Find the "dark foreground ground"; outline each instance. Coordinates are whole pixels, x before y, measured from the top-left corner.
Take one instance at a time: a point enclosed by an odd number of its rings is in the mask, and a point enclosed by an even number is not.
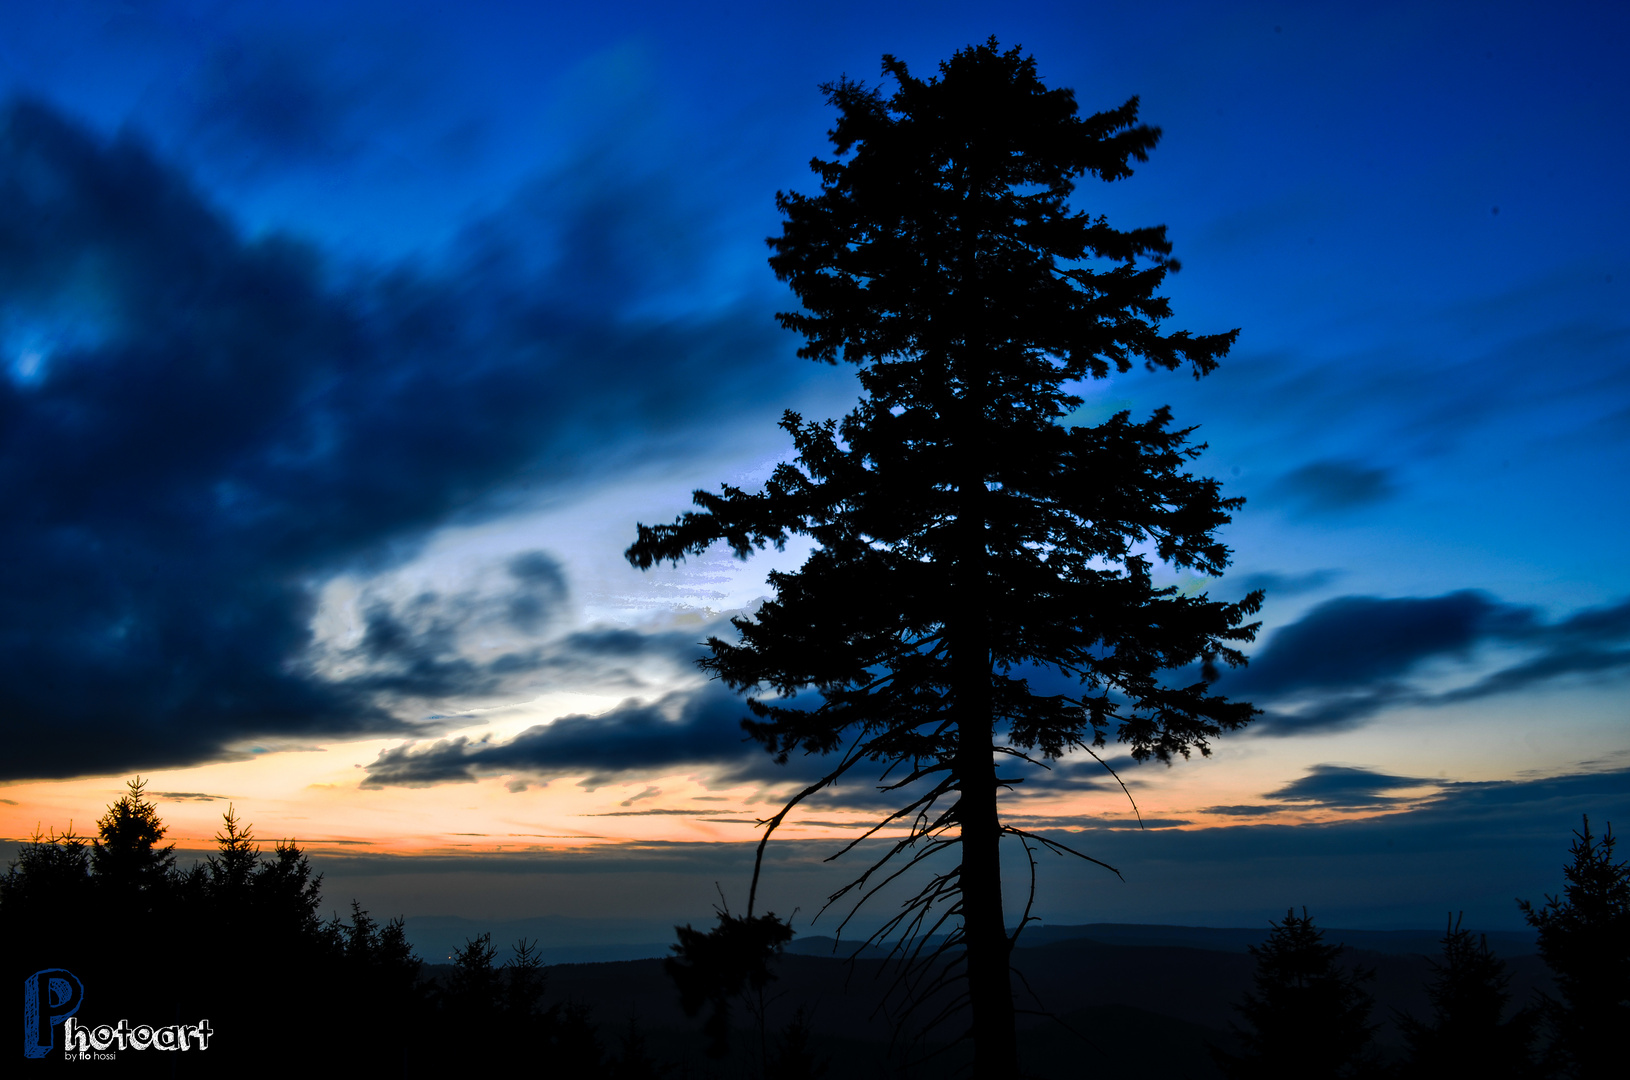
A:
[[[1015,956],[1021,1016],[1023,1064],[1028,1075],[1056,1080],[1079,1077],[1209,1078],[1217,1076],[1206,1046],[1232,1047],[1233,1005],[1249,987],[1254,962],[1245,949],[1254,931],[1104,926],[1043,928]],[[953,1074],[965,1058],[961,1047],[943,1045],[955,1027],[916,1040],[913,1017],[900,1017],[900,1001],[887,995],[891,970],[872,957],[850,962],[832,954],[829,940],[795,941],[796,951],[784,957],[765,998],[764,1044],[771,1051],[799,1008],[809,1020],[816,1052],[834,1080],[874,1077],[926,1078]],[[651,1057],[668,1067],[673,1080],[732,1079],[760,1076],[760,1029],[747,1007],[736,1005],[731,1055],[722,1061],[705,1056],[699,1018],[686,1018],[659,959],[555,965],[548,969],[548,999],[587,1004],[608,1048],[617,1053],[633,1019]],[[1328,941],[1349,941],[1346,962],[1374,970],[1375,1019],[1382,1052],[1397,1048],[1396,1012],[1426,1013],[1433,934],[1331,932]],[[1514,1002],[1525,1002],[1550,983],[1548,974],[1521,934],[1491,936],[1490,943],[1510,964]],[[427,972],[438,976],[448,969],[435,965]]]

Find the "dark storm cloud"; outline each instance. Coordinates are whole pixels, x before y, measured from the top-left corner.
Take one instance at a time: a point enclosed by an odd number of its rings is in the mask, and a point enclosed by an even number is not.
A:
[[[1275,631],[1244,672],[1230,679],[1237,693],[1275,695],[1299,689],[1361,686],[1397,677],[1425,659],[1446,654],[1462,654],[1483,639],[1499,619],[1523,618],[1519,611],[1502,606],[1481,592],[1463,591],[1437,597],[1388,599],[1355,596],[1343,597],[1320,604],[1297,622]]]
[[[546,267],[504,245],[525,230],[493,219],[450,258],[447,271],[396,267],[355,274],[287,237],[248,239],[136,140],[95,137],[37,101],[0,111],[0,498],[0,709],[7,746],[0,777],[52,777],[220,759],[243,742],[407,730],[377,697],[392,671],[401,692],[480,688],[501,671],[458,660],[430,617],[415,627],[384,606],[367,611],[366,648],[390,670],[352,684],[329,682],[305,668],[316,584],[342,569],[378,569],[411,554],[435,526],[497,514],[547,487],[588,481],[674,451],[718,408],[781,398],[802,367],[775,361],[783,342],[757,308],[685,321],[632,316],[683,252],[665,219],[678,205],[628,190],[619,173],[575,176],[572,189],[532,192],[523,217],[561,221]],[[556,582],[545,563],[521,563],[510,572],[532,591],[507,610],[515,628],[543,625]],[[607,251],[643,234],[667,237],[663,253]],[[516,653],[512,668],[544,660]]]
[[[1630,601],[1581,611],[1546,624],[1533,608],[1503,603],[1479,591],[1461,591],[1436,597],[1384,598],[1349,596],[1319,604],[1301,619],[1274,632],[1245,670],[1222,676],[1228,692],[1270,706],[1258,729],[1284,734],[1358,723],[1391,706],[1452,704],[1515,692],[1571,675],[1616,675],[1630,670]],[[1427,690],[1411,680],[1425,663],[1439,659],[1469,660],[1478,647],[1489,644],[1509,645],[1529,655],[1449,690]],[[1294,712],[1275,707],[1301,702]]]
[[[1386,468],[1368,467],[1345,461],[1328,460],[1311,463],[1285,474],[1274,487],[1272,493],[1306,512],[1325,513],[1348,510],[1385,501],[1395,493],[1395,486]]]

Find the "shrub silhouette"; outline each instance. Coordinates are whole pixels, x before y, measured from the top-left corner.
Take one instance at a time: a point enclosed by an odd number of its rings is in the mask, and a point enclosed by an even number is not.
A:
[[[758,1022],[762,1058],[767,1060],[764,989],[776,978],[770,966],[794,935],[789,924],[770,913],[760,916],[734,916],[725,908],[718,911],[718,925],[705,933],[688,925],[675,928],[679,940],[663,967],[680,992],[681,1005],[688,1016],[696,1016],[705,1006],[710,1011],[702,1029],[708,1038],[708,1054],[716,1058],[727,1054],[732,1002],[739,998],[748,1004]]]

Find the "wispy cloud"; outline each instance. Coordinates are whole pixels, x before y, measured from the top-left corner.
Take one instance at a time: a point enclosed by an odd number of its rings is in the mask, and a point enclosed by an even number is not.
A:
[[[1438,786],[1438,781],[1382,773],[1360,767],[1325,764],[1312,766],[1306,775],[1268,794],[1268,798],[1287,803],[1341,809],[1381,807],[1396,804],[1401,800],[1387,792]]]
[[[485,775],[520,773],[543,777],[577,775],[588,788],[603,786],[617,778],[703,768],[715,783],[754,779],[797,779],[797,772],[776,769],[768,754],[744,734],[739,724],[747,712],[739,697],[713,683],[698,691],[674,692],[650,703],[633,699],[601,715],[572,715],[530,728],[506,740],[460,736],[428,743],[408,743],[383,751],[366,768],[365,787],[418,786],[474,781]]]
[[[1350,510],[1386,501],[1396,493],[1397,485],[1388,469],[1346,461],[1326,460],[1304,465],[1283,475],[1270,491],[1271,498],[1278,498],[1307,513],[1332,513]]]
[[[1431,597],[1382,598],[1348,595],[1320,604],[1301,619],[1274,632],[1246,670],[1225,674],[1221,683],[1230,693],[1257,701],[1269,708],[1258,729],[1280,734],[1353,725],[1394,707],[1446,705],[1511,693],[1573,675],[1620,675],[1630,671],[1630,601],[1578,611],[1555,622],[1545,622],[1534,608],[1504,603],[1482,592],[1462,591]],[[1420,678],[1428,663],[1443,660],[1472,664],[1482,646],[1500,645],[1525,654],[1490,671],[1471,669],[1462,684],[1444,689],[1428,687]]]

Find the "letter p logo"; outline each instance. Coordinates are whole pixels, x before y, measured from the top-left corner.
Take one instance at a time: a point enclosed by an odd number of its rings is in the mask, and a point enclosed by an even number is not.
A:
[[[54,1028],[76,1013],[83,999],[83,985],[72,973],[64,969],[43,969],[24,980],[24,1053],[26,1058],[43,1058],[54,1049]]]

